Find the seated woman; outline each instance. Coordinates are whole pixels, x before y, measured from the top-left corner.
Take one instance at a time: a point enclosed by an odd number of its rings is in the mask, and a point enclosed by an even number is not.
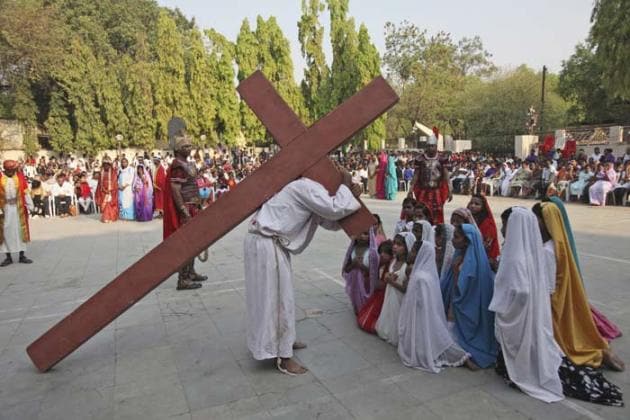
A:
[[[383,306],[375,327],[378,335],[383,339],[396,347],[398,343],[398,322],[400,307],[405,292],[407,287],[408,279],[406,275],[407,261],[408,255],[415,242],[415,236],[410,232],[404,232],[395,236],[393,243],[393,248],[394,258],[390,264],[388,272],[384,278],[387,285],[385,293]]]
[[[495,280],[493,297],[488,310],[495,312],[495,334],[502,351],[496,371],[502,374],[521,390],[531,396],[546,402],[555,402],[563,399],[562,383],[558,374],[563,355],[554,338],[553,331],[550,296],[554,288],[555,276],[547,270],[542,240],[536,217],[530,210],[520,207],[511,207],[502,214],[504,243],[503,254]]]
[[[593,171],[590,165],[585,165],[579,172],[576,181],[572,182],[569,186],[569,195],[581,196],[586,186],[589,182],[593,176]]]
[[[518,169],[512,178],[510,185],[511,193],[512,197],[523,196],[527,196],[529,193],[529,189],[530,183],[532,176],[532,172],[529,167],[529,163],[527,161],[523,161],[520,169]]]
[[[427,241],[419,241],[420,247],[416,255],[406,292],[400,310],[398,328],[399,333],[398,352],[404,365],[438,374],[443,367],[460,366],[466,362],[469,356],[453,339],[450,335],[441,298],[439,279],[435,261],[434,243]]]
[[[471,368],[487,368],[495,362],[497,355],[498,347],[494,334],[494,313],[487,310],[493,294],[494,278],[483,244],[483,240],[479,231],[475,226],[463,224],[455,229],[453,244],[456,250],[456,254],[449,270],[441,280],[441,287],[443,302],[446,312],[447,320],[455,341],[472,356]]]
[[[466,223],[471,225],[476,226],[476,222],[470,210],[466,208],[458,208],[453,211],[450,221],[450,224],[456,227]]]
[[[608,192],[612,191],[617,181],[617,174],[614,168],[614,163],[606,163],[603,169],[594,176],[596,180],[589,189],[589,194],[590,204],[594,206],[606,206],[606,197]]]
[[[357,314],[374,290],[378,279],[378,274],[379,260],[374,229],[372,226],[369,231],[361,234],[354,240],[350,244],[345,257],[342,275],[346,283],[345,288],[347,294],[351,301],[355,314]]]
[[[616,186],[615,185],[614,193],[616,198],[616,202],[620,205],[622,205],[624,196],[630,191],[630,161],[627,161],[622,170]]]
[[[467,207],[473,216],[477,226],[482,234],[484,247],[486,251],[490,264],[494,271],[496,271],[498,258],[500,254],[497,227],[490,207],[485,196],[477,194],[471,197]]]

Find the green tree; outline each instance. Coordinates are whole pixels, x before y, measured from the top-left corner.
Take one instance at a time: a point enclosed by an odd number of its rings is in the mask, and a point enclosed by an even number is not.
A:
[[[180,116],[193,127],[197,125],[190,110],[185,77],[184,46],[182,36],[178,30],[174,20],[163,10],[158,17],[155,51],[156,59],[155,64],[153,88],[158,138],[163,139],[167,138],[167,125],[171,117]]]
[[[261,16],[258,16],[255,34],[258,45],[258,67],[269,80],[281,96],[299,117],[305,117],[305,108],[303,98],[293,78],[293,65],[291,57],[290,46],[289,41],[284,35],[274,16],[269,17],[266,22]]]
[[[333,58],[331,67],[330,86],[330,95],[326,112],[335,107],[358,91],[361,86],[356,61],[358,54],[358,38],[355,29],[354,19],[347,16],[348,12],[348,4],[349,0],[327,0],[328,8],[330,13],[331,39]]]
[[[235,75],[234,70],[235,66],[234,49],[234,45],[230,42],[221,34],[211,29],[205,32],[210,41],[209,50],[210,62],[213,69],[214,87],[212,94],[212,98],[216,105],[216,112],[214,120],[214,128],[213,132],[221,142],[228,144],[234,144],[237,138],[240,134],[240,128],[241,116],[239,108],[239,102],[234,85]]]
[[[259,57],[258,52],[259,46],[255,35],[251,28],[248,20],[244,19],[237,37],[235,46],[236,60],[238,67],[238,78],[239,82],[250,76],[254,72],[258,69],[259,63]],[[253,141],[265,138],[265,129],[258,119],[249,108],[245,102],[241,101],[239,105],[241,118],[241,129],[246,140]]]
[[[65,92],[57,86],[51,93],[49,113],[45,123],[46,128],[51,140],[51,144],[54,150],[71,153],[74,149],[74,132],[71,124],[69,106],[65,96]]]
[[[488,81],[482,81],[468,85],[465,92],[460,98],[460,115],[465,122],[467,137],[473,140],[475,148],[489,151],[502,152],[508,152],[513,150],[513,136],[519,134],[524,134],[526,130],[527,111],[529,107],[540,103],[540,94],[541,74],[523,65],[515,70],[497,76]],[[566,124],[566,116],[569,105],[557,92],[558,78],[555,74],[548,74],[547,81],[547,90],[545,108],[545,126],[550,129],[562,127]]]
[[[380,75],[380,56],[376,48],[371,42],[366,26],[363,23],[360,27],[358,35],[357,70],[359,78],[359,82],[361,86],[368,84],[372,79]],[[385,127],[385,116],[380,117],[367,127],[356,137],[358,141],[366,140],[369,150],[376,150],[380,148],[381,140],[385,139],[386,132]]]
[[[38,146],[37,137],[37,107],[34,98],[31,85],[29,81],[24,79],[19,79],[15,86],[15,102],[13,105],[13,116],[21,123],[24,128],[24,148],[27,153],[32,153],[37,150]]]
[[[630,101],[625,101],[617,97],[610,95],[604,85],[602,78],[603,71],[601,63],[596,57],[594,49],[589,44],[578,44],[573,55],[567,60],[563,61],[559,81],[558,89],[563,98],[570,102],[568,113],[569,122],[577,124],[618,123],[630,123]]]
[[[324,11],[325,7],[324,3],[319,0],[302,0],[302,15],[298,25],[298,36],[301,47],[301,52],[306,62],[303,79],[301,83],[301,89],[308,115],[308,121],[311,122],[323,116],[326,110],[329,70],[323,50],[323,41],[324,29],[322,25],[319,21],[319,15]]]
[[[215,128],[214,123],[216,112],[213,99],[213,92],[215,88],[213,71],[215,71],[210,62],[210,58],[207,54],[201,32],[197,28],[193,28],[189,36],[189,41],[190,45],[186,55],[186,77],[190,101],[189,105],[194,116],[191,120],[195,124],[189,128],[196,134],[199,135],[203,134],[212,137]]]
[[[619,96],[624,99],[630,100],[630,56],[630,0],[596,0],[592,16],[592,26],[590,32],[590,39],[596,51],[596,56],[601,66],[604,83],[610,94]]]

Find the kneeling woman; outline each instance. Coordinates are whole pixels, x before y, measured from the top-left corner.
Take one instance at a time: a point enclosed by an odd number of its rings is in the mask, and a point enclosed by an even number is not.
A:
[[[469,367],[474,368],[478,367],[487,368],[495,362],[498,350],[498,346],[494,334],[494,313],[487,309],[493,296],[494,274],[491,269],[479,230],[475,226],[468,224],[463,224],[455,229],[453,243],[457,253],[449,270],[441,280],[441,288],[444,307],[451,332],[456,342],[467,352],[471,354],[473,363],[469,363]]]
[[[399,333],[398,352],[402,361],[406,366],[437,373],[444,367],[459,366],[465,363],[469,356],[453,339],[450,335],[441,298],[440,285],[436,264],[434,244],[428,241],[422,241],[411,272],[406,292],[400,309],[399,322]]]

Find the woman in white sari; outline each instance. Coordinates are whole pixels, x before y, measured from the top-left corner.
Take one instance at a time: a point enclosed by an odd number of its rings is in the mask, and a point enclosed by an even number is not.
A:
[[[134,202],[133,183],[136,171],[129,164],[127,159],[123,158],[121,161],[121,168],[118,177],[119,199],[119,218],[122,220],[135,220]]]
[[[434,244],[429,241],[423,241],[417,254],[400,310],[398,326],[399,339],[398,344],[398,352],[404,365],[434,373],[438,373],[443,367],[464,365],[469,356],[452,338],[448,329],[440,288],[440,282],[436,266]]]
[[[545,253],[537,219],[533,212],[521,207],[513,207],[502,214],[505,243],[502,250],[500,265],[495,278],[494,295],[488,309],[495,312],[495,334],[501,348],[509,379],[524,392],[533,397],[549,403],[564,399],[562,384],[558,371],[562,362],[563,353],[554,338],[550,296],[555,286],[555,272],[550,272],[547,267]]]

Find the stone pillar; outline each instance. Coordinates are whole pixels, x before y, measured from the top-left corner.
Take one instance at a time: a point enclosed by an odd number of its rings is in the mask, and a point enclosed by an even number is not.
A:
[[[514,153],[516,157],[522,159],[526,157],[533,146],[534,148],[538,141],[538,136],[532,135],[520,135],[515,137],[515,148]]]
[[[612,145],[618,144],[623,142],[623,127],[621,126],[613,126],[609,128],[609,143]]]
[[[403,137],[399,138],[398,139],[398,148],[399,150],[403,150],[407,148],[406,147],[405,138],[401,138]]]

